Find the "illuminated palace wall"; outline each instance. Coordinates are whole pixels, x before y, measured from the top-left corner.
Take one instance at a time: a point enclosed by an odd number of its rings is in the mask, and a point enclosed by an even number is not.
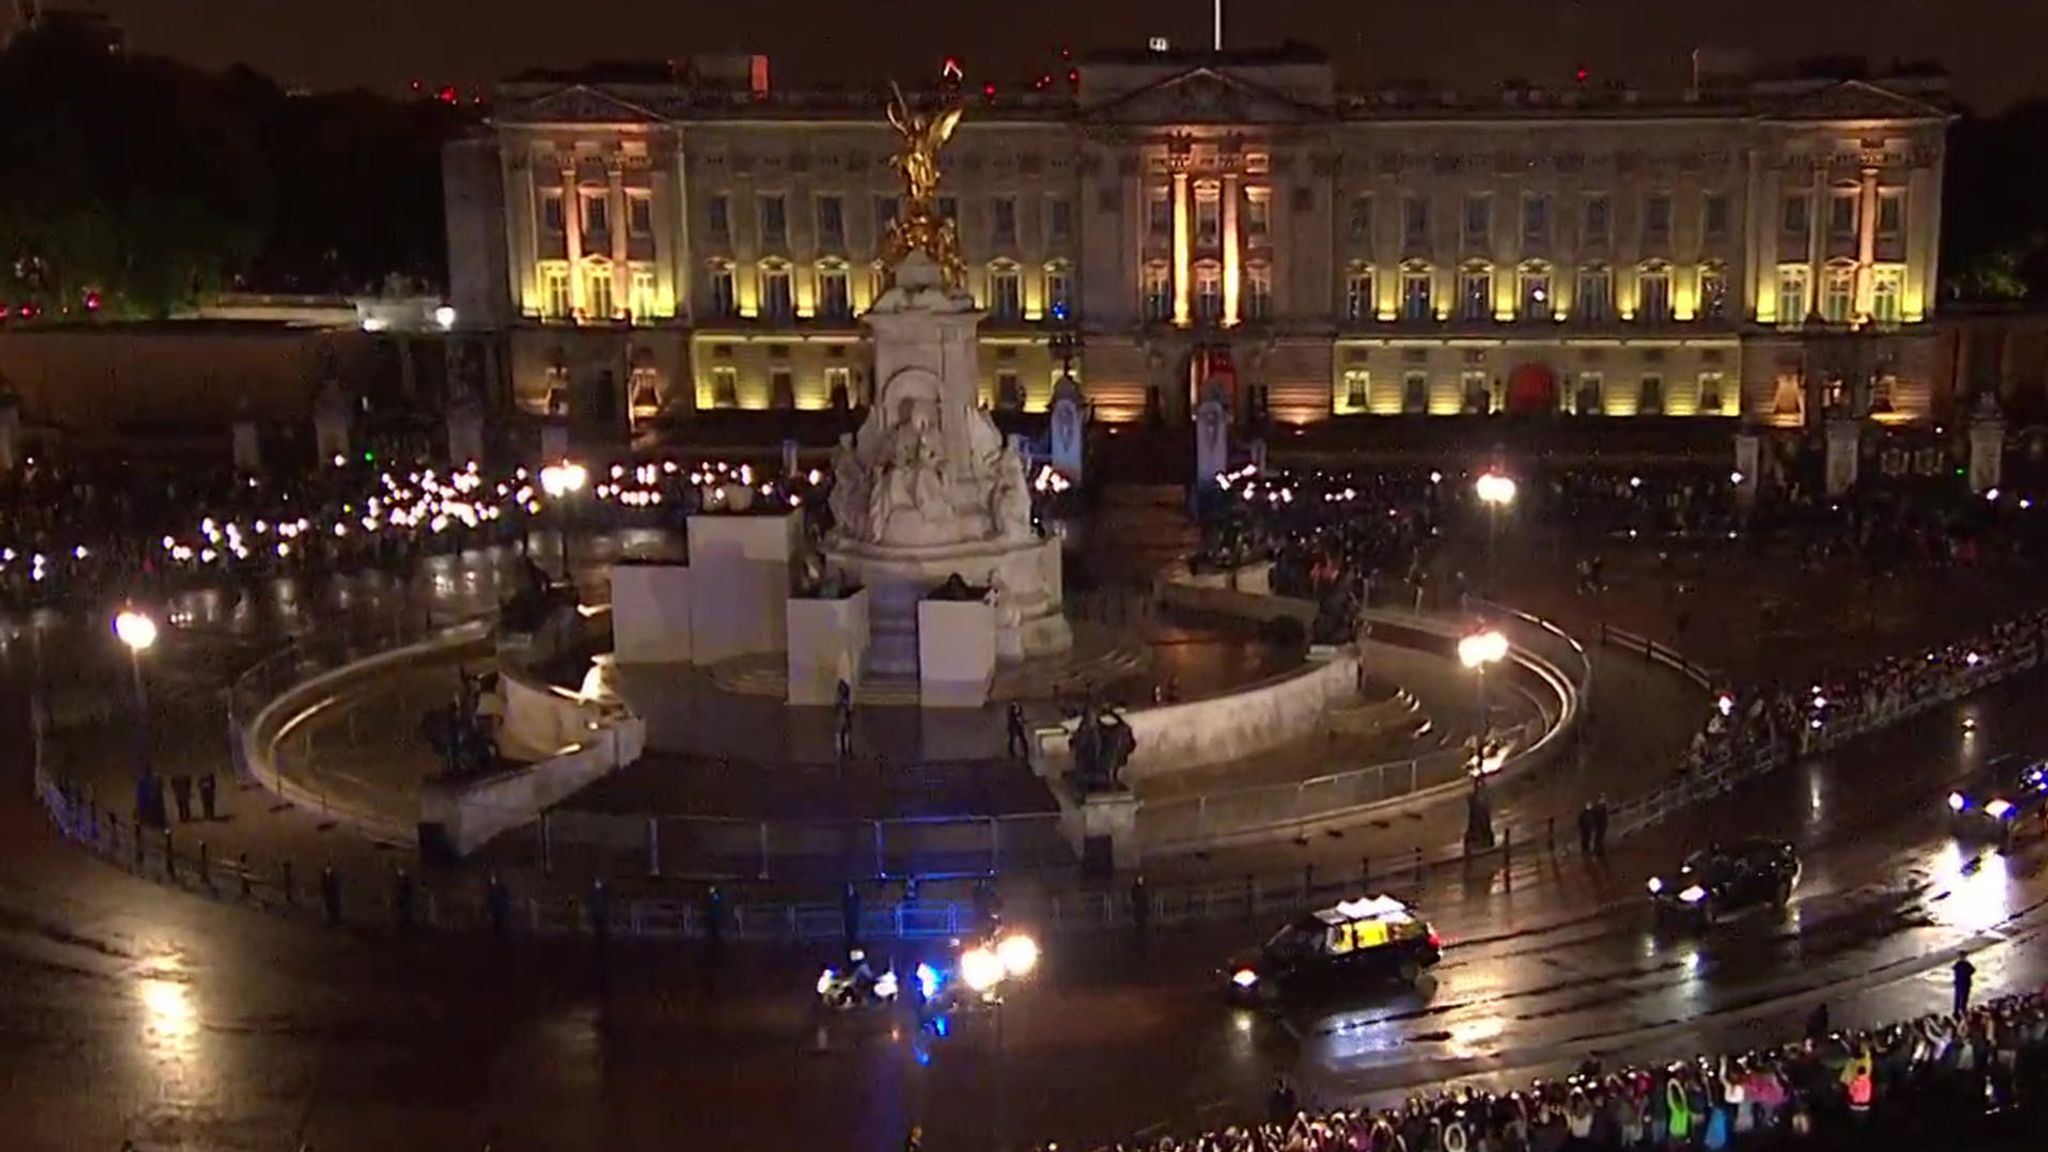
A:
[[[1891,420],[1927,415],[1946,112],[1940,87],[1920,78],[1872,82],[1701,77],[1702,88],[1659,95],[1597,85],[1459,96],[1421,89],[1343,90],[1325,59],[1291,49],[1227,55],[1144,52],[1103,55],[1026,92],[965,93],[970,112],[946,156],[945,206],[959,223],[973,292],[989,311],[981,374],[991,404],[1042,409],[1061,365],[1048,343],[1068,320],[1086,331],[1074,372],[1104,419],[1134,419],[1149,402],[1184,415],[1191,356],[1221,344],[1278,420],[1521,409],[1733,417],[1797,424],[1831,375],[1871,380]],[[878,290],[872,255],[896,204],[882,92],[770,92],[764,74],[748,86],[633,81],[504,85],[488,133],[450,148],[447,160],[453,301],[464,316],[511,334],[510,375],[519,404],[615,420],[630,410],[813,407],[866,385],[858,316]]]

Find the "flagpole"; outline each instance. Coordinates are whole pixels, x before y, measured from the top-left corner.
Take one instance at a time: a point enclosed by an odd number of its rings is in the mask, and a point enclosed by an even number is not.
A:
[[[1223,50],[1223,0],[1212,0],[1213,6],[1213,51],[1220,54]]]

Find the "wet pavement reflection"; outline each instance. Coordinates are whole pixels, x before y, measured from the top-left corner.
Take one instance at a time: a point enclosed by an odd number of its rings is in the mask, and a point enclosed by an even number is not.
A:
[[[632,945],[341,934],[269,918],[135,880],[57,842],[32,804],[18,741],[0,755],[0,1130],[9,1149],[143,1148],[475,1148],[556,1150],[668,1148],[685,1139],[725,1149],[895,1149],[915,1122],[932,1148],[1018,1148],[1053,1137],[1070,1147],[1251,1115],[1273,1074],[1289,1075],[1320,1102],[1377,1095],[1455,1075],[1520,1076],[1601,1052],[1618,1061],[1789,1035],[1821,997],[1843,1024],[1926,1011],[1947,1003],[1946,962],[1971,948],[1984,991],[2044,982],[2048,841],[2034,828],[2006,852],[1952,838],[1941,803],[1948,787],[1996,751],[2048,751],[2048,721],[2034,706],[2042,681],[2028,678],[1814,763],[1783,772],[1622,848],[1604,867],[1522,856],[1511,886],[1491,871],[1431,896],[1423,910],[1452,942],[1446,961],[1416,988],[1276,1014],[1225,1007],[1218,964],[1274,926],[1230,923],[1138,943],[1122,936],[1049,941],[1044,966],[1003,1008],[923,1030],[909,1011],[821,1015],[810,987],[830,948],[781,953],[733,947],[716,963],[699,949]],[[242,605],[212,594],[180,598],[150,672],[168,733],[160,755],[218,747],[217,695],[225,680],[294,629],[388,629],[397,612],[456,614],[496,596],[490,564],[440,564],[410,592],[379,581],[338,581],[319,601],[276,593]],[[1790,907],[1744,914],[1700,932],[1657,931],[1644,904],[1642,880],[1708,841],[1756,833],[1797,840],[1807,867]],[[99,620],[46,618],[0,642],[9,726],[38,680],[119,722],[123,668]],[[929,948],[877,947],[904,972]]]

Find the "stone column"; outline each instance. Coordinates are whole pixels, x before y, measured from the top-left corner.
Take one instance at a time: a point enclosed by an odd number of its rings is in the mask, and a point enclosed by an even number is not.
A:
[[[1173,321],[1176,326],[1185,327],[1190,323],[1191,267],[1191,211],[1189,177],[1185,169],[1173,173],[1172,182],[1173,236]]]
[[[2005,432],[2005,424],[1995,405],[1986,405],[1972,418],[1968,431],[1969,460],[1967,478],[1972,493],[1981,495],[2001,483]]]
[[[1858,322],[1867,322],[1872,314],[1874,302],[1874,264],[1879,205],[1878,170],[1872,166],[1861,170],[1858,218],[1858,252],[1855,285],[1854,310]]]
[[[1832,415],[1827,418],[1825,428],[1825,493],[1831,497],[1842,495],[1855,487],[1858,477],[1861,425],[1855,418]]]
[[[416,398],[418,390],[417,379],[417,367],[415,359],[416,339],[412,334],[400,332],[396,337],[399,362],[401,395],[410,400]]]
[[[1223,176],[1220,194],[1223,265],[1223,322],[1225,326],[1234,326],[1241,321],[1241,242],[1238,230],[1240,187],[1238,174],[1229,173]]]
[[[561,171],[565,252],[568,268],[571,312],[579,315],[585,307],[585,288],[582,267],[582,220],[581,199],[576,169],[572,164]]]
[[[627,206],[623,180],[623,166],[616,155],[607,162],[608,206],[607,212],[612,266],[614,313],[630,311],[632,304],[629,293],[630,289]]]
[[[1805,314],[1796,319],[1801,322],[1820,312],[1823,284],[1825,234],[1831,212],[1825,165],[1816,165],[1812,173],[1810,184],[1810,208],[1808,224],[1808,249],[1806,258],[1808,267],[1808,288]]]

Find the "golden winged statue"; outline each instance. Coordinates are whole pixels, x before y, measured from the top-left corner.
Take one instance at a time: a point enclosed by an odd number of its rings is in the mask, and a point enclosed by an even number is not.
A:
[[[890,224],[880,256],[892,283],[896,265],[913,251],[924,253],[938,265],[949,287],[963,287],[966,272],[959,253],[957,225],[939,212],[937,192],[941,174],[938,155],[961,122],[962,110],[957,104],[929,115],[913,111],[899,87],[892,82],[887,117],[901,139],[901,146],[892,158],[892,164],[903,176],[905,188],[902,207],[897,219]]]

